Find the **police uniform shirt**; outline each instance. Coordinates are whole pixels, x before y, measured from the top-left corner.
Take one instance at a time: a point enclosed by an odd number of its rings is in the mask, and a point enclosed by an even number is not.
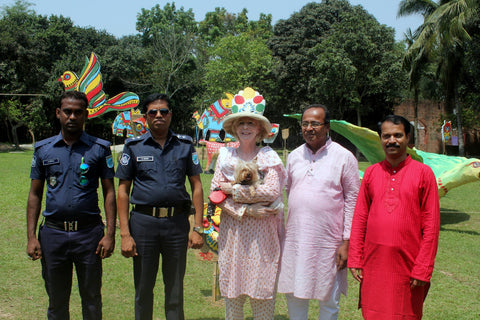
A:
[[[186,176],[192,176],[199,175],[202,171],[192,140],[189,136],[182,135],[178,135],[169,130],[168,136],[163,148],[154,140],[150,132],[138,137],[127,140],[116,172],[116,177],[123,180],[133,181],[133,187],[131,195],[131,203],[134,204],[162,207],[174,206],[190,199],[185,187],[185,182]]]
[[[47,216],[55,214],[62,217],[75,217],[81,214],[99,214],[97,189],[99,185],[99,178],[109,179],[114,177],[114,165],[109,142],[89,135],[83,132],[79,140],[70,146],[64,142],[62,134],[35,143],[35,149],[32,161],[30,179],[47,180],[46,207],[42,215]]]

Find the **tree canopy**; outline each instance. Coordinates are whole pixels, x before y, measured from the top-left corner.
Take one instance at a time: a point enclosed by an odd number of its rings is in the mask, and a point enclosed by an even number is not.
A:
[[[478,25],[480,10],[480,3],[475,0],[448,0],[435,2],[431,1],[427,2],[416,0],[403,0],[398,13],[403,15],[419,13],[424,17],[424,22],[414,33],[412,42],[407,51],[405,57],[406,65],[411,75],[417,75],[416,78],[409,77],[416,82],[423,76],[421,72],[427,64],[435,65],[437,71],[436,76],[442,88],[443,94],[443,99],[448,110],[455,113],[459,139],[459,154],[464,156],[463,127],[463,112],[465,106],[468,111],[472,106],[464,105],[464,101],[460,100],[460,92],[469,73],[466,63],[471,53],[467,51],[475,48],[475,44],[471,41],[478,35]]]
[[[13,6],[3,6],[0,16],[0,114],[4,120],[0,125],[2,136],[15,143],[33,136],[38,140],[59,131],[54,111],[63,88],[57,78],[67,70],[79,73],[91,52],[95,52],[100,60],[105,92],[109,97],[126,90],[138,93],[141,101],[152,92],[165,92],[171,97],[175,113],[171,127],[179,133],[193,134],[195,124],[191,116],[227,92],[235,93],[247,86],[256,88],[267,99],[266,115],[274,122],[290,128],[293,122],[281,115],[301,112],[302,108],[313,103],[327,104],[335,118],[370,126],[392,110],[393,105],[411,96],[430,98],[448,101],[454,92],[455,101],[463,107],[463,113],[471,115],[465,125],[474,126],[480,100],[479,87],[480,62],[478,3],[470,0],[443,1],[403,0],[399,14],[422,14],[425,19],[424,25],[411,33],[405,42],[395,42],[393,29],[381,24],[361,6],[353,6],[346,0],[325,0],[305,5],[300,11],[272,25],[272,15],[262,12],[257,20],[249,19],[247,8],[233,14],[221,6],[197,19],[191,9],[179,8],[173,2],[142,9],[137,15],[137,34],[118,38],[104,31],[75,26],[70,18],[59,15],[42,16],[36,13],[28,2],[18,0]],[[111,125],[115,112],[88,121],[86,128],[92,134],[112,140]],[[446,70],[460,70],[454,77]]]
[[[359,5],[350,10],[339,13],[339,22],[333,25],[330,31],[310,52],[314,57],[313,64],[315,73],[311,79],[309,86],[316,100],[322,101],[331,106],[338,118],[345,119],[349,111],[356,112],[357,125],[361,125],[361,115],[369,115],[372,111],[381,109],[381,104],[391,106],[400,99],[405,80],[405,75],[401,68],[402,48],[395,44],[394,37],[394,30],[380,24]],[[387,108],[384,112],[388,112]]]

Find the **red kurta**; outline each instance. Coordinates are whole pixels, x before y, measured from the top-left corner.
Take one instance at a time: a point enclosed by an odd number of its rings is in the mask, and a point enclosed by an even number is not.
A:
[[[430,285],[410,289],[410,278],[429,282],[432,275],[435,256],[437,251],[440,222],[439,201],[436,180],[431,168],[408,157],[394,169],[386,160],[371,166],[365,172],[357,202],[353,220],[349,247],[348,268],[363,268],[363,278],[360,291],[360,305],[364,319],[394,320],[405,319],[421,319],[423,303]]]

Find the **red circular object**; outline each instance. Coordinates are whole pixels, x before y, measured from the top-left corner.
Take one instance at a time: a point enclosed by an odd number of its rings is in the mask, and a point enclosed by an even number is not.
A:
[[[246,101],[245,100],[242,96],[237,96],[239,95],[235,96],[235,100],[234,98],[236,104],[242,104]]]
[[[204,218],[203,219],[202,224],[204,228],[207,228],[209,225],[208,219]]]
[[[253,99],[253,102],[256,104],[258,104],[263,101],[264,97],[263,99],[263,96],[259,95],[257,97],[256,95]]]

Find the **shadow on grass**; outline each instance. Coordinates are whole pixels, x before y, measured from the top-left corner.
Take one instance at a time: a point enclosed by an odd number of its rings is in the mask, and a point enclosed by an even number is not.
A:
[[[287,320],[290,319],[286,316],[281,315],[277,315],[273,317],[275,318],[273,319],[278,320]],[[195,318],[195,320],[224,320],[224,318],[213,318],[209,317],[211,318]],[[247,317],[246,320],[254,320],[254,318],[252,317]]]
[[[276,320],[288,320],[289,318],[287,316],[281,315],[275,315],[274,318]],[[195,320],[224,320],[224,317],[220,318],[214,318],[210,317],[208,318],[195,318]],[[246,320],[252,320],[255,318],[251,317],[247,317]]]
[[[212,290],[200,290],[201,294],[206,297],[211,296],[212,296]]]
[[[473,235],[480,235],[477,231],[460,230],[445,228],[444,225],[452,224],[456,224],[470,220],[470,215],[456,210],[448,209],[441,209],[440,216],[441,225],[440,230],[443,231],[457,232],[458,233]]]
[[[200,290],[201,294],[206,297],[211,297],[212,293],[211,290]],[[287,316],[283,315],[275,315],[274,318],[274,320],[288,320],[289,318]],[[195,320],[222,320],[225,318],[215,318],[209,317],[211,318],[195,318]],[[249,302],[247,301],[244,306],[244,308],[251,308]],[[246,320],[254,320],[254,318],[252,317],[247,317]],[[219,302],[221,300],[219,300],[215,302]]]
[[[193,318],[196,320],[222,320],[226,319],[224,317],[220,318],[214,318],[211,317],[207,318]],[[281,315],[275,315],[274,318],[276,320],[288,320],[289,318],[287,316]],[[254,318],[252,317],[247,317],[246,320],[254,320]]]
[[[289,318],[287,316],[281,315],[275,315],[274,318],[276,320],[288,320]],[[246,320],[254,320],[254,318],[252,317],[247,317]]]
[[[467,214],[456,210],[448,209],[441,209],[440,214],[440,218],[441,224],[442,226],[446,224],[456,224],[462,222],[467,221],[470,219],[470,215]]]

